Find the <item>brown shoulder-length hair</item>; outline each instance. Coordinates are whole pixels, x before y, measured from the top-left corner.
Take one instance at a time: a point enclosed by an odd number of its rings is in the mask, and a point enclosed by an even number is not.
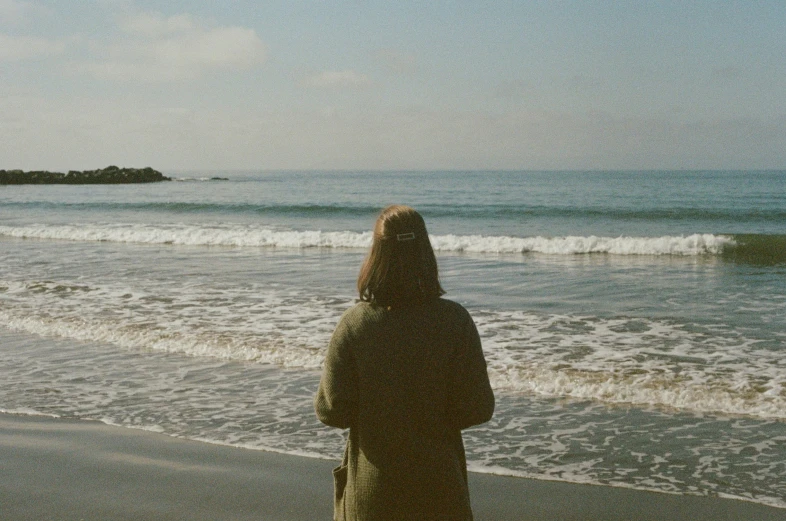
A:
[[[437,298],[445,293],[439,282],[437,263],[422,216],[412,208],[404,205],[392,205],[382,210],[375,224],[371,248],[360,270],[357,286],[360,300],[390,307],[398,307],[418,304]]]

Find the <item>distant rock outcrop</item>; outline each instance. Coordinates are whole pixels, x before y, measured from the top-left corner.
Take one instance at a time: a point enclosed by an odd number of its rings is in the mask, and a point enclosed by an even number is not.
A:
[[[80,171],[70,171],[66,174],[58,172],[40,171],[0,170],[0,185],[37,184],[111,184],[144,183],[167,181],[171,181],[171,178],[165,176],[160,172],[149,167],[139,169],[135,168],[120,168],[116,166],[110,166],[103,169]]]

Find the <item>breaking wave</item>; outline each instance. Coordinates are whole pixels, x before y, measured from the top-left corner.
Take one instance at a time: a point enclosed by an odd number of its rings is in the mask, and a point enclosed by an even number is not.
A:
[[[371,232],[308,230],[304,231],[282,230],[251,225],[227,224],[201,225],[184,224],[162,225],[127,224],[87,224],[83,225],[34,225],[18,227],[0,226],[0,236],[28,239],[204,246],[347,249],[367,249],[371,241]],[[469,235],[431,235],[431,241],[436,251],[447,252],[491,253],[501,254],[532,253],[559,255],[592,254],[633,255],[676,255],[680,256],[719,255],[731,252],[740,258],[745,255],[736,248],[741,244],[755,244],[756,248],[770,254],[778,248],[767,250],[768,236],[744,236],[741,242],[734,235],[697,234],[655,237],[601,237],[597,236],[527,237]]]

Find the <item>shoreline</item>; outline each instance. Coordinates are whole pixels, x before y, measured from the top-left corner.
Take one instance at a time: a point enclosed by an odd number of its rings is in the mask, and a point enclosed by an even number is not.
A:
[[[64,519],[103,520],[145,519],[168,520],[262,519],[269,521],[330,520],[332,512],[332,469],[337,462],[188,440],[148,431],[107,425],[97,421],[0,413],[0,518],[12,520]],[[677,521],[765,521],[786,519],[786,510],[747,501],[714,497],[676,495],[625,488],[532,479],[470,472],[469,477],[475,521],[579,520],[588,521],[672,520]]]

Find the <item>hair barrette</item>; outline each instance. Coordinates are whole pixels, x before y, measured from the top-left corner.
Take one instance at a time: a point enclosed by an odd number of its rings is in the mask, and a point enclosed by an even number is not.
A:
[[[411,232],[407,233],[397,234],[396,237],[397,241],[401,242],[413,240],[415,239],[415,235],[414,232]]]

